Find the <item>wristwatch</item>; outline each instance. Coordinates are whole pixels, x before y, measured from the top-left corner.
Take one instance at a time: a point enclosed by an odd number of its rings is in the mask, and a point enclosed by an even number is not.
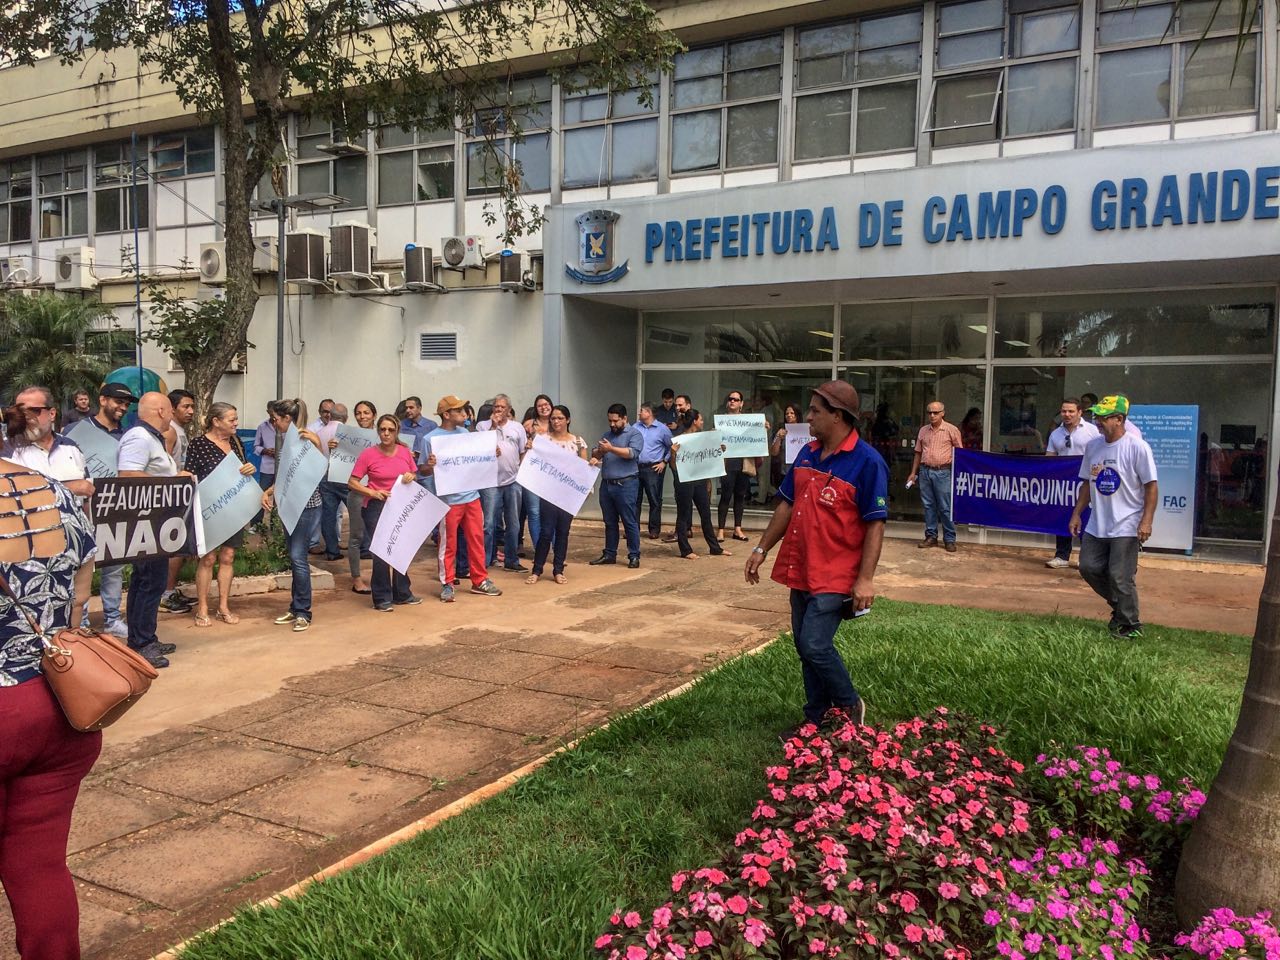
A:
[[[751,552],[754,554],[766,555],[767,551],[757,545],[758,546],[753,547]]]

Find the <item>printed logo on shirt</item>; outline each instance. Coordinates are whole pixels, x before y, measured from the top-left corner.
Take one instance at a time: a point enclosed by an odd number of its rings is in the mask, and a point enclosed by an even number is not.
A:
[[[829,485],[822,487],[819,496],[819,501],[828,506],[835,506],[837,502],[838,496],[837,491]]]
[[[886,507],[886,499],[883,497],[876,497],[876,505],[879,507]]]
[[[1111,467],[1104,467],[1095,474],[1095,483],[1098,493],[1107,496],[1113,495],[1120,488],[1121,480],[1119,473]]]

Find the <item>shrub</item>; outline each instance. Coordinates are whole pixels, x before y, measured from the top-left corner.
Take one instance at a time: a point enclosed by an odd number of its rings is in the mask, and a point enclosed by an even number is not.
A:
[[[1192,933],[1178,935],[1174,943],[1182,949],[1171,956],[1169,960],[1192,960],[1197,957],[1215,960],[1222,958],[1255,958],[1259,960],[1280,960],[1280,935],[1270,920],[1271,912],[1263,911],[1252,917],[1239,917],[1229,908],[1220,908],[1205,917]]]

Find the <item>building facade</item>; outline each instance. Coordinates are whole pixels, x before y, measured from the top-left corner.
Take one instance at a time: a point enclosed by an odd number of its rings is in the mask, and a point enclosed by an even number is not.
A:
[[[526,401],[542,390],[570,404],[578,433],[601,429],[608,402],[653,399],[668,385],[713,412],[732,387],[778,421],[787,402],[806,402],[805,387],[838,376],[863,394],[866,433],[891,463],[895,520],[919,517],[918,496],[902,487],[925,404],[939,398],[973,442],[993,451],[1040,453],[1062,396],[1127,392],[1136,402],[1198,405],[1200,430],[1195,531],[1197,553],[1260,561],[1276,472],[1275,319],[1280,201],[1276,9],[1213,1],[967,0],[883,7],[851,3],[772,3],[680,3],[664,13],[690,49],[641,96],[639,91],[566,93],[531,61],[513,65],[527,134],[509,150],[521,163],[529,202],[547,209],[545,230],[519,242],[532,256],[539,290],[512,294],[500,289],[498,267],[437,274],[449,293],[287,288],[284,392],[393,406],[401,396],[457,393],[477,402],[499,390]],[[174,98],[148,78],[94,84],[51,62],[0,72],[0,211],[0,255],[51,281],[59,250],[93,248],[97,289],[129,327],[135,321],[131,264],[173,273],[192,289],[201,244],[219,239],[221,143],[217,129],[190,129]],[[291,230],[357,221],[375,228],[377,267],[395,274],[404,245],[475,233],[501,251],[484,219],[491,168],[471,117],[450,132],[374,128],[351,156],[329,155],[329,126],[295,117],[284,134],[291,151],[289,192],[331,191],[347,201],[333,213],[297,216]],[[220,391],[251,423],[275,389],[275,296],[267,276],[244,373],[227,375]],[[595,214],[609,250],[584,253],[582,218]],[[166,358],[147,350],[146,363],[177,381]],[[763,471],[757,495],[766,498],[773,478]],[[32,102],[31,83],[53,92]]]

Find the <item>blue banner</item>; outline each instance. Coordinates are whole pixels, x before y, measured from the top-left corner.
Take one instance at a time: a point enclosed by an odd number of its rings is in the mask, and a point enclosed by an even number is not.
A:
[[[1141,430],[1143,438],[1150,446],[1157,466],[1159,501],[1153,521],[1153,533],[1144,546],[1191,551],[1193,545],[1198,444],[1198,405],[1138,405],[1130,407],[1129,420]]]
[[[954,522],[1065,536],[1081,482],[1078,477],[1082,457],[1048,457],[987,453],[958,448],[954,452],[952,483]]]

